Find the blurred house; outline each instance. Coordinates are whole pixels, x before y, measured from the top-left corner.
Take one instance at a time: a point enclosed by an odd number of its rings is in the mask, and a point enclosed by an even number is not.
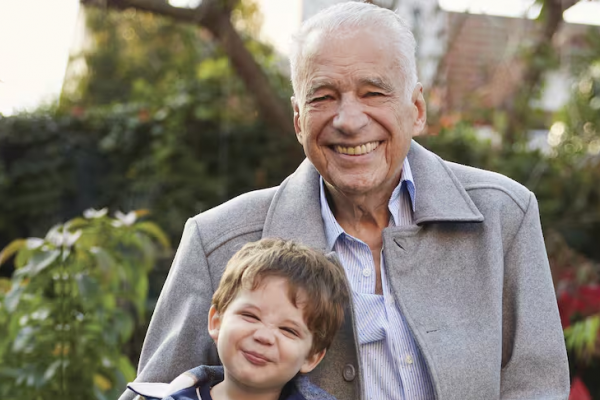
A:
[[[523,17],[509,17],[448,11],[441,9],[438,0],[376,0],[372,2],[386,8],[395,9],[409,22],[418,43],[417,54],[419,78],[428,93],[430,110],[443,114],[454,113],[461,116],[475,110],[499,108],[510,101],[522,82],[524,69],[518,53],[535,38],[536,21]],[[535,107],[550,113],[559,109],[568,101],[573,81],[571,70],[571,58],[583,50],[584,36],[591,25],[564,22],[553,39],[553,45],[560,50],[560,67],[544,76],[544,89],[540,99],[536,101]],[[345,0],[258,0],[263,16],[262,39],[272,44],[284,57],[288,54],[290,37],[297,31],[301,23],[322,9]],[[531,146],[547,148],[546,136],[548,132],[543,128],[531,132],[532,139]],[[490,126],[482,126],[481,135],[499,141]]]
[[[454,33],[452,42],[447,44],[448,50],[445,56],[445,64],[441,71],[446,82],[446,104],[448,108],[459,110],[468,110],[476,102],[475,106],[481,107],[481,102],[488,107],[497,107],[514,94],[522,79],[523,66],[517,54],[534,37],[535,23],[532,19],[470,14],[447,12],[447,28]],[[553,45],[558,49],[560,56],[560,67],[546,76],[545,87],[538,105],[542,110],[555,111],[567,102],[572,81],[570,70],[572,57],[583,50],[584,38],[590,26],[580,24],[564,23],[553,39]]]

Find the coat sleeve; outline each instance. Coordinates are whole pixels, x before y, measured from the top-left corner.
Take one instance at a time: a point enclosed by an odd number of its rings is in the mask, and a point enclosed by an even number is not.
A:
[[[528,206],[516,235],[505,254],[505,265],[503,299],[503,331],[501,385],[501,399],[567,399],[569,395],[569,371],[564,339],[558,311],[555,293],[542,234],[537,201],[531,192]]]
[[[206,258],[199,234],[197,223],[193,218],[186,223],[180,244],[153,314],[142,349],[136,381],[145,382],[170,382],[181,373],[199,365],[209,365],[218,362],[216,349],[207,331],[207,318],[213,292],[213,286]],[[131,400],[136,396],[132,391],[126,390],[118,400]]]

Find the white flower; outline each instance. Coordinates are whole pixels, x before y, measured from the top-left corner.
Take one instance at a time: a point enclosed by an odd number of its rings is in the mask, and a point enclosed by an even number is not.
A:
[[[99,210],[96,210],[93,208],[88,209],[83,212],[84,217],[88,219],[99,218],[104,216],[108,213],[108,209],[106,207]]]
[[[36,249],[44,244],[44,240],[40,238],[35,238],[31,237],[33,238],[28,238],[26,241],[26,245],[28,249],[32,250]]]
[[[54,246],[59,247],[63,246],[66,247],[70,247],[79,239],[82,234],[82,230],[78,230],[73,233],[70,232],[61,225],[56,225],[50,230],[46,236],[46,240],[53,244]]]
[[[137,217],[135,211],[132,211],[126,214],[124,214],[120,211],[116,211],[115,213],[115,217],[118,221],[113,222],[113,226],[117,227],[122,225],[129,226],[130,226],[136,221]]]

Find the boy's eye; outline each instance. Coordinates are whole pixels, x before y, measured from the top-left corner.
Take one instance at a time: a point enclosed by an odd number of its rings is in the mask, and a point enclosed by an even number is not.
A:
[[[247,319],[255,320],[259,320],[259,318],[255,315],[251,313],[241,313],[241,315]]]
[[[284,331],[289,333],[297,337],[299,336],[297,332],[293,329],[292,328],[282,327],[281,329]]]

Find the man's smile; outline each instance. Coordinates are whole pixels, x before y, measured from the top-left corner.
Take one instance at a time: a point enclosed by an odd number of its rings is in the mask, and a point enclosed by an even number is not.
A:
[[[378,147],[381,142],[379,141],[375,141],[355,146],[349,147],[338,145],[331,146],[336,153],[347,155],[364,155],[372,152]]]

